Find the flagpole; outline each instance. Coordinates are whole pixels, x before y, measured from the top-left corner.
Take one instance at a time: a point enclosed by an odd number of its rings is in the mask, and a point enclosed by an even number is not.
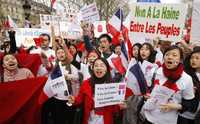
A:
[[[121,22],[120,31],[122,31],[123,19],[123,14],[122,16],[123,13],[121,5],[120,7],[120,18]]]

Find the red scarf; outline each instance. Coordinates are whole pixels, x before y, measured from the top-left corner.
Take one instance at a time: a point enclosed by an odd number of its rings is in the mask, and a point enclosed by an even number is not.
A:
[[[165,86],[176,91],[178,91],[178,89],[176,85],[176,81],[180,78],[183,72],[183,67],[184,69],[183,64],[179,64],[177,68],[175,69],[167,69],[165,64],[162,65],[163,69],[163,71],[165,78],[166,76],[168,80],[164,83],[164,87]]]

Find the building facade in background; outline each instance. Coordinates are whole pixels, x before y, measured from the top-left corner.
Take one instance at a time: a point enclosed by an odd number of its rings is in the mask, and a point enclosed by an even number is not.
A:
[[[47,2],[48,0],[0,0],[0,19],[0,23],[2,24],[5,19],[6,19],[8,15],[15,21],[18,26],[19,27],[23,27],[25,20],[25,13],[27,13],[27,11],[29,11],[29,18],[30,22],[34,25],[39,25],[39,14],[49,14],[51,13],[50,0]],[[23,7],[27,1],[29,2],[27,3],[31,6],[30,10],[26,10],[25,11]]]

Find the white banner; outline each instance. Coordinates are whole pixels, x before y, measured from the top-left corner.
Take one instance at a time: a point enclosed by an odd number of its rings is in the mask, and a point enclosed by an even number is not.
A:
[[[42,29],[46,29],[50,31],[51,31],[51,26],[53,26],[54,27],[55,35],[60,35],[60,26],[59,22],[61,21],[65,21],[63,20],[67,21],[67,19],[65,18],[63,18],[59,16],[48,15],[44,15],[40,14],[40,25]]]
[[[170,4],[150,3],[134,3],[130,5],[131,11],[131,12],[129,32],[129,36],[131,41],[137,42],[141,42],[148,41],[159,36],[161,40],[174,41],[180,41],[182,37],[182,33],[184,28],[186,15],[187,13],[187,5],[185,4]]]
[[[42,29],[26,28],[17,28],[15,29],[16,33],[15,37],[16,39],[16,43],[17,47],[20,47],[22,45],[26,47],[35,46],[35,42],[34,42],[33,38],[38,38],[39,35],[43,33],[46,33],[50,35],[50,32],[48,30]]]
[[[126,83],[112,83],[108,84],[96,84],[95,87],[95,108],[99,107],[103,107],[106,106],[119,104],[123,102],[125,98],[126,87]]]
[[[51,24],[54,28],[55,34],[56,36],[60,36],[64,38],[71,39],[80,39],[80,38],[82,34],[82,30],[79,24],[77,23],[79,22],[74,22],[77,20],[74,20],[73,24],[70,19],[65,17],[49,15],[40,15],[41,28],[42,27],[44,29],[49,29],[47,30],[51,31],[51,26],[50,28]],[[75,24],[76,23],[78,24]]]
[[[97,21],[93,23],[94,27],[94,33],[96,38],[97,38],[102,34],[108,33],[107,32],[106,25],[106,21]]]
[[[82,30],[80,26],[80,25],[72,23],[72,24],[69,25],[67,32],[66,38],[71,39],[80,39],[82,35]]]
[[[100,19],[99,13],[97,8],[96,3],[94,3],[89,5],[85,7],[84,7],[80,10],[81,12],[83,22],[84,21],[89,22],[87,23],[92,23],[96,21],[99,21]]]

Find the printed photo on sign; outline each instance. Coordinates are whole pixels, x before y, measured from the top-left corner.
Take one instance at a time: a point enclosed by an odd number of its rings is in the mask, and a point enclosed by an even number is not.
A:
[[[106,106],[119,104],[123,102],[125,98],[126,88],[126,83],[110,83],[108,84],[96,84],[95,87],[95,108],[102,107]]]

